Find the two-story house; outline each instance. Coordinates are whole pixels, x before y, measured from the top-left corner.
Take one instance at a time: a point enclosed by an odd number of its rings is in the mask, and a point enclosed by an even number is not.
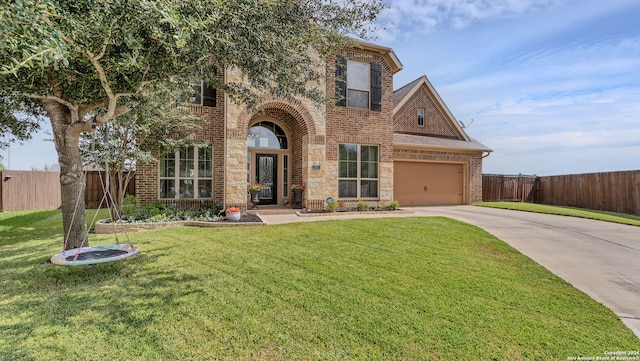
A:
[[[260,195],[261,203],[289,207],[292,203],[291,185],[301,183],[305,185],[303,206],[310,209],[323,209],[329,196],[344,205],[354,204],[359,200],[366,200],[371,206],[385,205],[392,200],[398,200],[401,205],[466,204],[482,200],[482,158],[490,152],[489,148],[470,138],[459,125],[425,76],[393,92],[393,75],[403,68],[392,49],[364,42],[330,59],[327,68],[326,93],[334,98],[335,106],[328,106],[303,99],[297,103],[265,95],[254,110],[233,102],[221,92],[203,85],[197,87],[198,95],[191,109],[194,113],[205,115],[207,122],[193,138],[209,146],[184,149],[164,155],[155,163],[137,165],[136,192],[143,203],[158,200],[189,205],[204,202],[222,202],[227,206],[238,206],[244,210],[248,208],[247,184],[260,182],[264,187]],[[242,82],[242,74],[232,69],[220,69],[217,74],[226,82]]]

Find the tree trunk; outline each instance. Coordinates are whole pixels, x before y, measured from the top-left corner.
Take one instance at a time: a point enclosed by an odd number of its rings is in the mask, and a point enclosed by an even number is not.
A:
[[[122,209],[124,197],[124,192],[123,185],[124,181],[122,172],[117,170],[112,172],[110,169],[110,188],[111,196],[109,200],[111,202],[112,214],[112,218],[117,219],[122,218]]]
[[[82,167],[82,161],[79,150],[79,134],[74,134],[68,130],[71,123],[71,114],[67,108],[55,101],[42,101],[51,122],[60,169],[61,199],[65,249],[70,249],[88,246],[85,215],[84,193],[86,180]]]

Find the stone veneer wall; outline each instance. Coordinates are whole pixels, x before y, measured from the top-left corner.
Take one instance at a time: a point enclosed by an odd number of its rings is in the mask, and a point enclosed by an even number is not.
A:
[[[324,180],[322,173],[312,169],[313,165],[320,165],[322,170],[325,157],[324,153],[325,129],[325,104],[318,105],[307,99],[301,99],[298,104],[279,98],[265,95],[259,101],[255,111],[251,111],[241,104],[232,103],[227,100],[226,108],[227,126],[227,161],[227,169],[226,204],[246,208],[246,165],[241,169],[236,164],[245,163],[247,154],[246,137],[249,125],[256,120],[263,119],[271,119],[283,126],[290,136],[289,145],[291,152],[291,183],[306,183],[308,187],[304,194],[305,207],[314,207],[318,204],[317,197],[322,195]],[[239,82],[243,81],[241,74],[234,70],[230,70],[227,75],[226,82]]]
[[[394,159],[400,161],[406,160],[421,161],[448,162],[462,163],[466,164],[465,169],[467,173],[465,179],[468,185],[467,191],[468,195],[466,201],[468,204],[482,202],[482,153],[470,152],[437,151],[416,149],[394,149]]]
[[[326,164],[324,173],[325,181],[325,196],[331,196],[338,200],[338,143],[379,145],[379,194],[378,201],[379,205],[384,205],[393,198],[393,72],[382,56],[360,50],[350,49],[341,54],[351,60],[370,63],[375,62],[382,64],[382,111],[376,111],[363,109],[334,106],[327,108]],[[335,74],[335,57],[328,59],[327,74]],[[335,85],[333,81],[329,81],[327,87],[327,93],[335,98]]]

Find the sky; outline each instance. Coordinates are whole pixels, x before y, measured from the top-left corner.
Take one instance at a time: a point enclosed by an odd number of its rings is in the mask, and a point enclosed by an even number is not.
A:
[[[454,116],[465,125],[468,135],[491,148],[493,152],[483,162],[483,173],[554,175],[640,169],[640,22],[640,1],[634,0],[392,0],[380,18],[385,27],[377,33],[377,43],[393,48],[405,68],[394,77],[394,89],[426,75]]]
[[[372,42],[393,48],[405,68],[394,76],[394,88],[398,88],[424,75],[429,79],[454,116],[465,125],[467,134],[494,150],[483,162],[483,173],[554,175],[640,169],[640,28],[640,2],[635,0],[390,0],[378,19],[381,26]],[[49,167],[57,163],[57,156],[52,142],[42,141],[51,137],[41,132],[31,142],[0,151],[4,165],[16,170]],[[50,132],[50,125],[44,123],[43,129]]]

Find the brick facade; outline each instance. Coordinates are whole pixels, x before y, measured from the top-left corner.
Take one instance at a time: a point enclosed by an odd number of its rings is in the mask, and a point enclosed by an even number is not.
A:
[[[459,139],[461,130],[452,125],[440,103],[426,88],[412,94],[399,111],[394,106],[393,75],[402,68],[390,49],[365,44],[362,48],[345,50],[341,55],[349,60],[379,64],[381,69],[381,111],[313,103],[306,99],[294,102],[266,95],[259,100],[254,110],[233,102],[220,90],[216,95],[216,107],[193,105],[189,108],[194,114],[203,115],[206,121],[201,130],[191,138],[213,144],[213,198],[208,201],[247,209],[247,180],[253,182],[252,175],[248,173],[247,164],[257,152],[264,153],[261,149],[248,148],[247,138],[249,128],[257,122],[266,121],[276,124],[287,134],[288,149],[264,149],[281,157],[287,155],[289,177],[285,184],[302,183],[306,185],[303,203],[306,208],[322,209],[328,196],[338,199],[338,144],[377,145],[379,153],[378,198],[366,200],[371,204],[385,205],[394,198],[393,170],[394,160],[442,161],[464,163],[468,181],[468,203],[481,200],[482,172],[482,152],[462,151],[440,151],[425,149],[400,149],[394,145],[394,132]],[[136,192],[144,205],[159,198],[159,164],[155,163],[137,165]],[[335,75],[336,57],[330,57],[326,68],[327,80],[322,86],[329,98],[335,98],[336,88]],[[241,73],[232,68],[217,72],[218,76],[227,83],[244,81]],[[417,108],[425,108],[425,126],[418,127],[416,122]],[[292,192],[286,197],[280,197],[283,191],[279,192],[278,205],[292,204]],[[199,200],[172,200],[165,200],[187,206],[200,204]],[[284,188],[283,179],[278,179],[278,186]],[[353,199],[343,200],[352,203]]]
[[[326,195],[338,199],[338,145],[346,143],[353,144],[377,145],[379,149],[379,196],[377,200],[380,205],[385,204],[392,199],[393,187],[392,167],[393,161],[393,71],[389,63],[380,55],[362,51],[350,50],[342,54],[350,60],[372,63],[378,63],[382,65],[382,102],[381,111],[335,106],[328,108],[326,116],[327,131],[326,138],[326,158],[328,170],[326,180]],[[326,93],[332,95],[335,104],[335,86],[333,82],[328,82]],[[328,60],[328,73],[334,72],[335,57]]]
[[[222,91],[216,91],[216,107],[210,107],[193,104],[189,105],[190,111],[197,116],[204,116],[206,121],[202,126],[199,132],[190,136],[192,140],[211,144],[213,157],[212,161],[213,181],[212,188],[213,198],[207,201],[213,203],[222,202],[224,198],[225,148],[224,117],[224,107],[225,97]],[[146,164],[138,164],[136,168],[136,194],[140,199],[142,204],[146,204],[159,200],[159,166],[158,162],[153,162]],[[165,202],[177,203],[187,207],[192,207],[200,204],[200,201],[194,202],[190,200],[168,200]],[[219,70],[218,75],[221,79],[224,75],[224,72]]]
[[[464,195],[464,203],[469,204],[482,202],[482,153],[476,152],[465,152],[443,151],[420,149],[403,149],[398,147],[394,151],[394,159],[397,161],[416,161],[446,163],[455,163],[464,164],[464,173],[465,184]]]
[[[439,109],[425,87],[420,87],[418,91],[409,98],[400,111],[394,115],[394,131],[404,133],[446,137],[458,139],[458,135],[451,125],[446,119],[441,109]],[[424,125],[418,125],[418,109],[424,109]]]
[[[489,149],[467,137],[426,78],[425,76],[406,86],[415,88],[409,92],[405,89],[398,90],[398,93],[404,93],[404,98],[396,100],[397,104],[394,115],[394,133],[399,134],[417,135],[424,140],[421,144],[417,144],[413,146],[406,144],[396,144],[394,150],[394,160],[401,161],[462,164],[464,173],[463,203],[468,204],[482,201],[482,160],[485,152],[490,152]],[[424,109],[424,124],[420,125],[418,121],[418,109]]]

